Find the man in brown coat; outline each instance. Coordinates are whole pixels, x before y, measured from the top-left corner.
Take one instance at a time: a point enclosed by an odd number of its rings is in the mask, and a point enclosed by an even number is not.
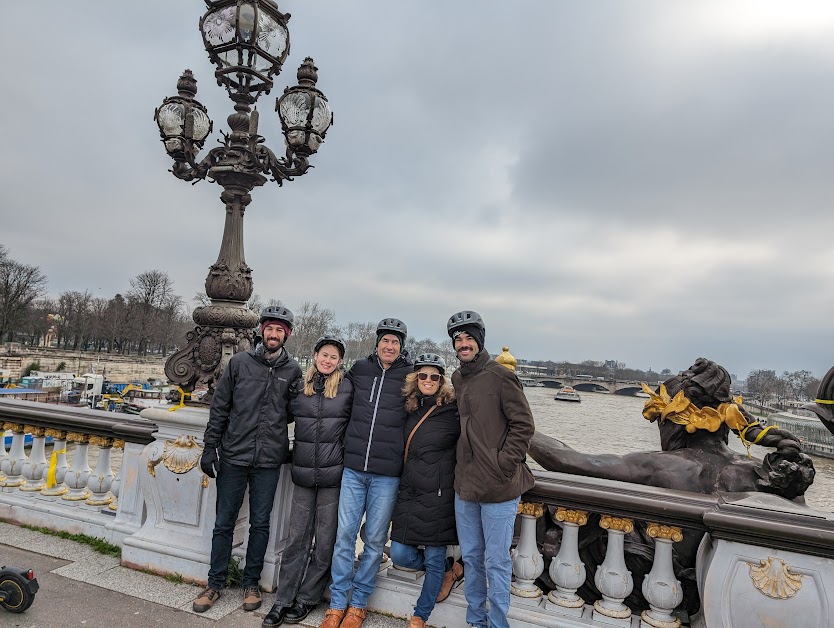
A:
[[[509,550],[520,496],[534,486],[534,479],[524,460],[535,429],[533,417],[521,385],[515,374],[491,359],[484,347],[485,327],[481,317],[473,310],[454,313],[446,327],[462,366],[451,376],[460,412],[461,434],[458,442],[455,475],[455,511],[458,534],[465,570],[465,593],[468,605],[466,619],[471,627],[508,628],[507,613],[509,608],[512,567]],[[489,611],[485,605],[489,598]]]

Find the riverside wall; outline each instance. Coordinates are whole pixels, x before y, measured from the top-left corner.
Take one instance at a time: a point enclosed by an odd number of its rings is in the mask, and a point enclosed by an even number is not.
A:
[[[56,371],[63,361],[65,372],[73,372],[79,375],[88,372],[93,368],[97,374],[104,373],[107,378],[113,381],[146,381],[150,378],[166,381],[164,370],[165,358],[158,355],[148,356],[124,355],[105,353],[82,352],[40,347],[12,347],[0,350],[0,369],[10,371],[10,377],[14,380],[19,380],[23,370],[33,362],[39,362],[41,371]]]

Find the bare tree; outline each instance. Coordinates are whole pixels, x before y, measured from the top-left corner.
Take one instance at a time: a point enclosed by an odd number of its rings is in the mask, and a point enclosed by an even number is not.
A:
[[[773,370],[758,369],[750,372],[747,379],[747,392],[763,406],[768,405],[773,397],[777,395],[781,386],[780,381],[776,374]]]
[[[143,356],[147,353],[149,343],[152,339],[154,328],[159,318],[159,311],[164,309],[175,295],[173,289],[173,282],[165,271],[158,270],[150,270],[139,274],[130,280],[131,289],[127,294],[129,303],[136,306],[135,319],[138,344],[138,353]]]
[[[7,335],[11,341],[14,332],[21,328],[25,322],[26,314],[31,303],[44,294],[47,281],[45,277],[37,266],[26,265],[11,259],[8,255],[6,247],[0,244],[0,343]]]
[[[287,349],[299,359],[303,369],[307,366],[308,361],[312,354],[312,349],[315,343],[321,336],[334,333],[335,329],[335,316],[333,311],[322,307],[316,302],[303,302],[294,315],[293,331]]]
[[[345,365],[349,368],[354,362],[371,354],[375,348],[376,340],[376,323],[372,322],[361,323],[359,322],[350,322],[339,329],[337,333],[346,344]]]
[[[801,371],[789,372],[785,371],[782,377],[789,395],[795,400],[804,400],[808,398],[806,391],[809,383],[815,379],[810,371],[806,370],[799,370]]]

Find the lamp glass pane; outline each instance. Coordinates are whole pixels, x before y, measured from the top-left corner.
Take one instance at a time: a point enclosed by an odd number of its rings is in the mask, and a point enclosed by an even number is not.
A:
[[[320,134],[324,134],[329,127],[331,122],[331,113],[327,101],[321,98],[316,97],[311,124],[313,129]]]
[[[287,49],[288,35],[286,28],[278,22],[271,16],[263,11],[258,14],[258,32],[257,45],[261,49],[277,59],[281,59]]]
[[[207,114],[201,110],[193,107],[192,112],[194,124],[193,133],[193,139],[200,141],[204,140],[209,133],[210,125],[210,120]]]
[[[236,7],[230,6],[211,13],[204,18],[203,26],[203,30],[206,41],[213,46],[221,45],[229,42],[233,40],[235,32],[235,13]]]
[[[183,105],[179,103],[169,103],[160,107],[158,117],[158,125],[165,136],[169,137],[182,135],[185,114]]]
[[[309,105],[307,93],[299,92],[290,92],[283,97],[280,102],[280,115],[287,127],[305,127],[309,110]]]
[[[238,28],[241,38],[247,42],[252,42],[254,38],[255,34],[256,19],[255,18],[256,14],[254,6],[248,3],[244,3],[239,6],[238,21]]]

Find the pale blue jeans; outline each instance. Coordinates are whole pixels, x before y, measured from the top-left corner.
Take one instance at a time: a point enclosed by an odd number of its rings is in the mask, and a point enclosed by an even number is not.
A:
[[[509,628],[507,617],[510,604],[510,588],[512,576],[512,566],[510,551],[519,498],[497,503],[473,502],[462,500],[456,492],[455,499],[455,510],[457,530],[465,571],[464,587],[467,604],[466,620],[469,625],[481,628]]]

